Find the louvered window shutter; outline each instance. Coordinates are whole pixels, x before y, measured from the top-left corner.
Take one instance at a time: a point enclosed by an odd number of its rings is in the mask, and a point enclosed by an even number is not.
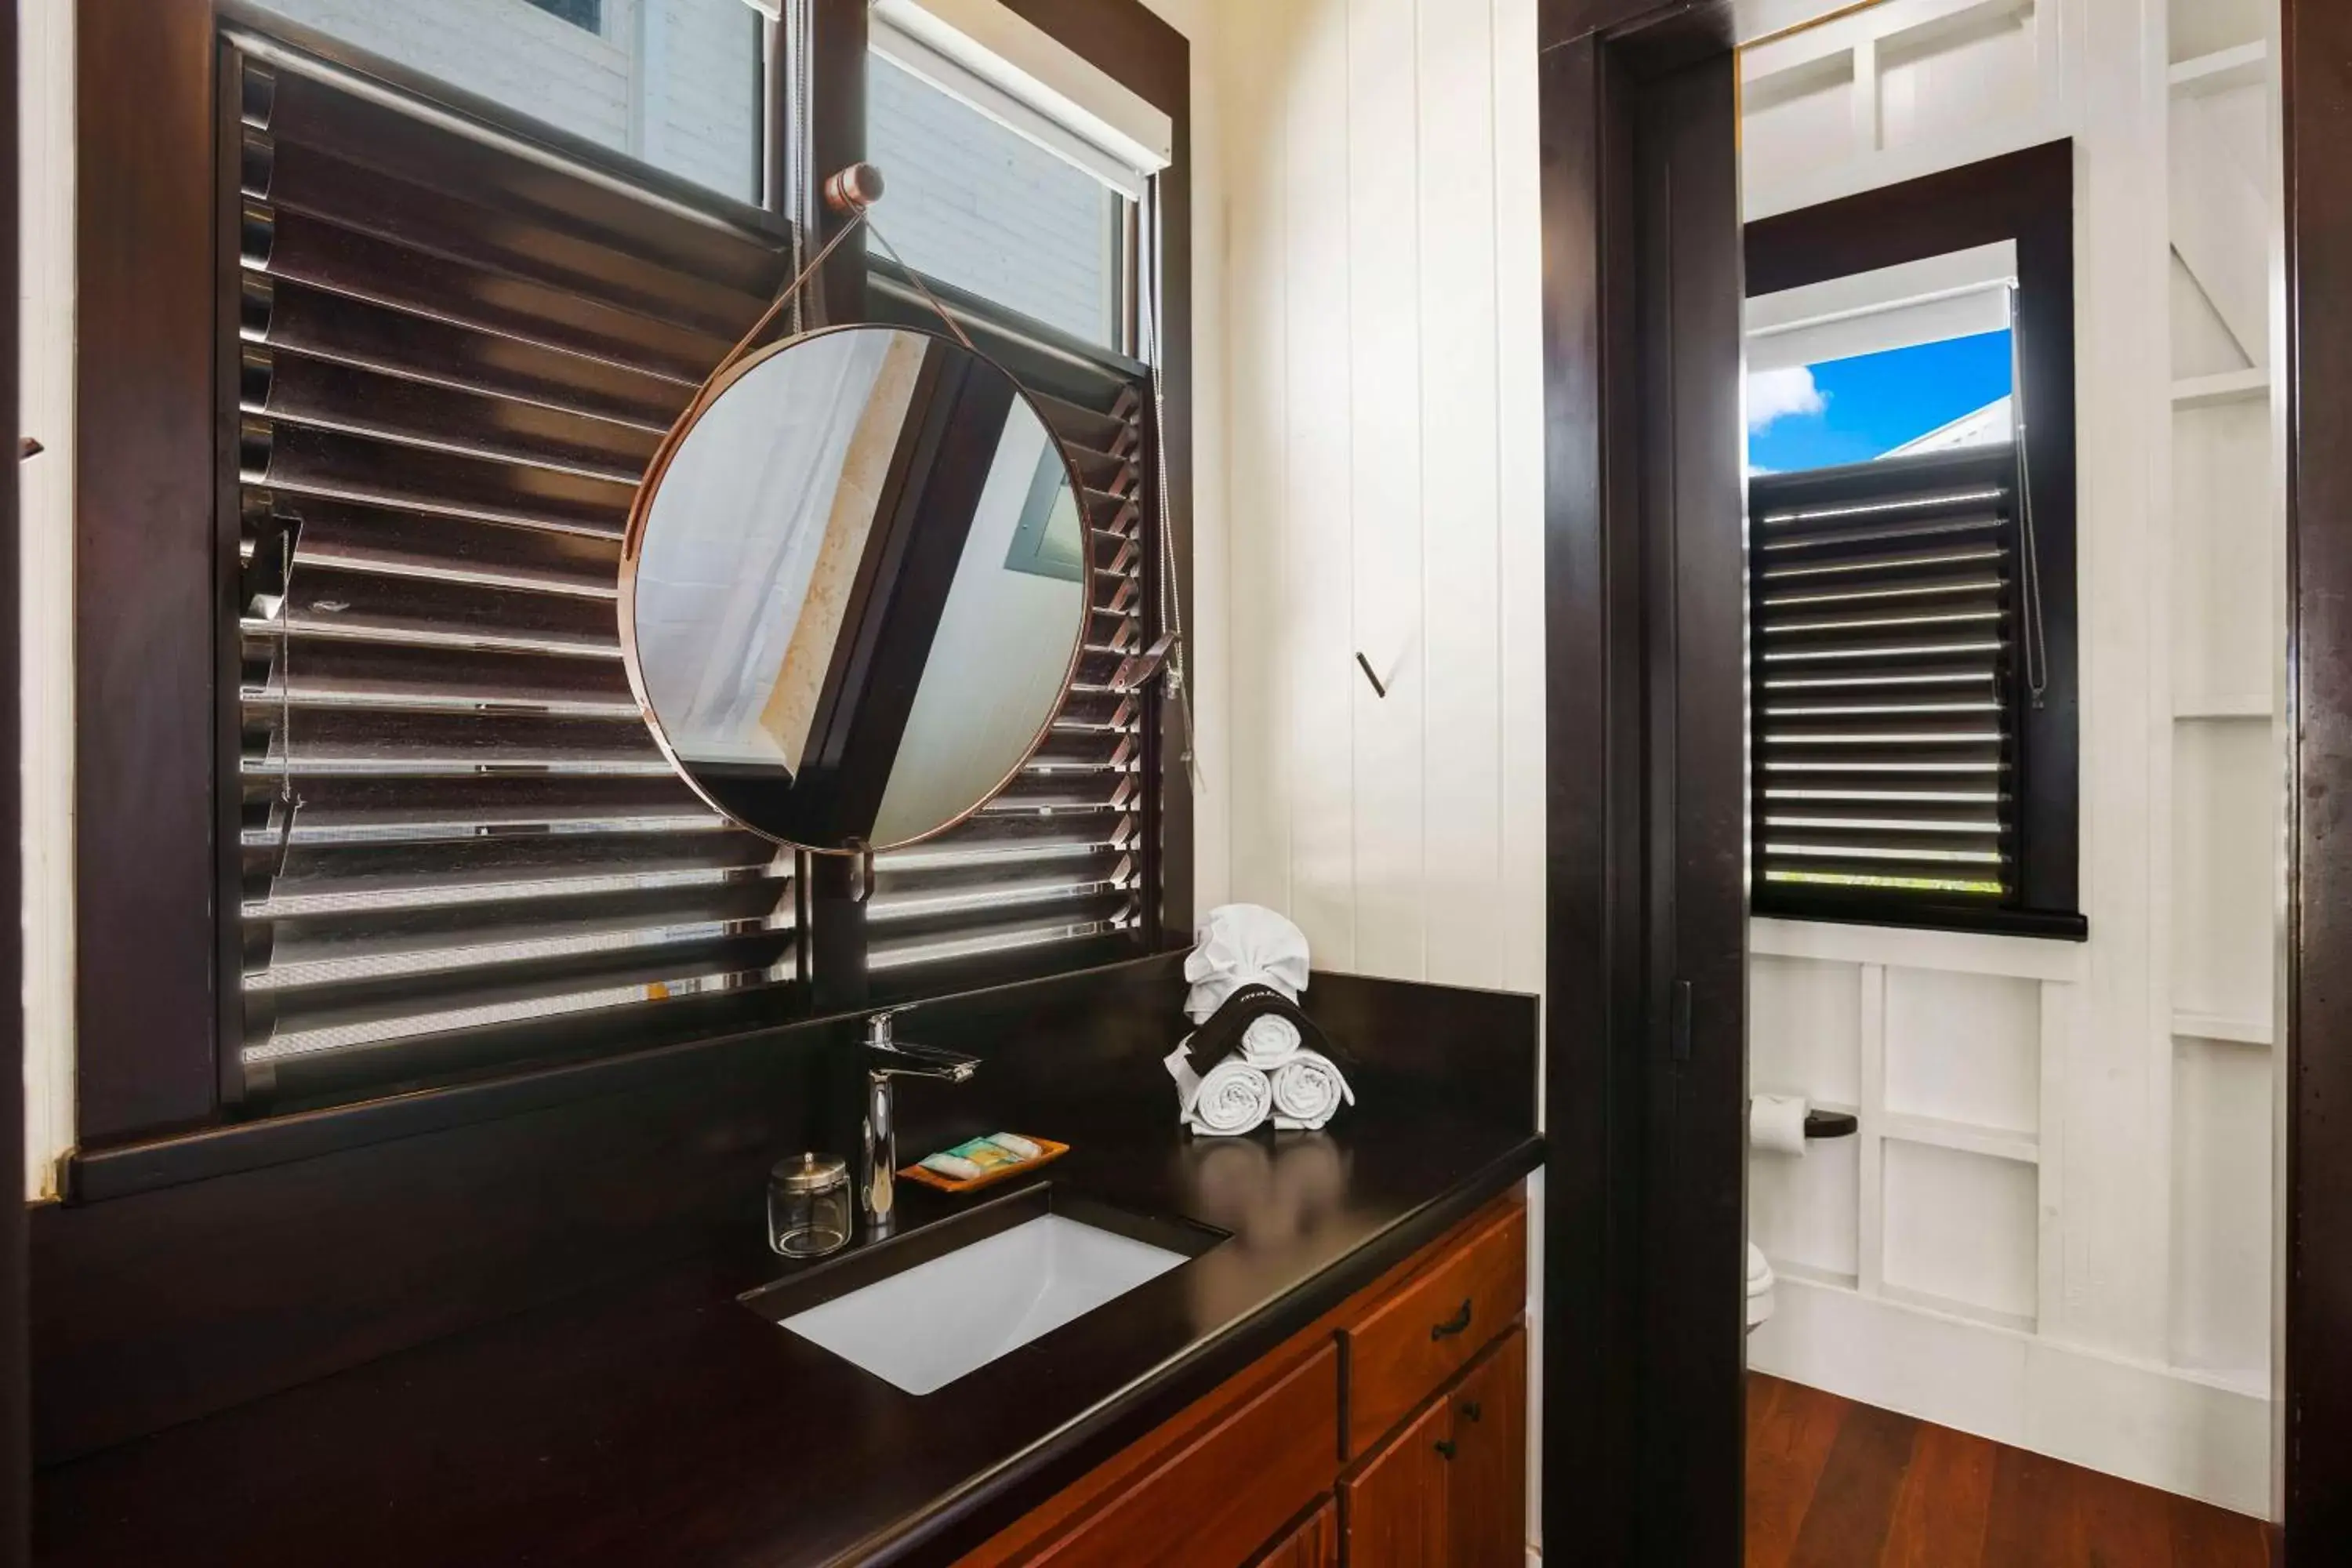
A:
[[[2029,699],[2025,662],[2028,620],[2014,449],[2005,444],[1749,480],[1754,906],[1762,912],[1922,921],[2017,903],[2021,709]]]
[[[1147,366],[1030,321],[970,295],[932,284],[982,351],[1003,364],[1039,400],[1056,433],[1075,454],[1087,490],[1091,607],[1076,678],[1045,742],[1013,786],[962,824],[919,846],[877,858],[875,892],[867,906],[868,968],[876,994],[893,998],[1111,960],[1139,952],[1148,862],[1144,744],[1149,699],[1111,690],[1113,675],[1145,642],[1147,571],[1151,551]],[[943,331],[939,316],[887,262],[872,262],[867,309],[873,318]]]
[[[240,121],[223,132],[225,419],[235,421],[238,548],[236,720],[244,1062],[249,1087],[288,1092],[354,1075],[377,1082],[624,1038],[637,1046],[741,1021],[799,977],[793,856],[722,823],[670,774],[636,711],[619,656],[614,609],[618,539],[641,468],[700,379],[763,308],[785,273],[788,238],[629,188],[369,85],[259,57],[230,40],[222,48],[223,89]]]

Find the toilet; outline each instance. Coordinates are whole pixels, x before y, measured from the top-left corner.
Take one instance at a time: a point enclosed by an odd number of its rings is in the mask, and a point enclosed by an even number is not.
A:
[[[1765,1255],[1758,1246],[1750,1242],[1747,1247],[1745,1301],[1745,1329],[1750,1332],[1772,1316],[1774,1309],[1774,1274]]]

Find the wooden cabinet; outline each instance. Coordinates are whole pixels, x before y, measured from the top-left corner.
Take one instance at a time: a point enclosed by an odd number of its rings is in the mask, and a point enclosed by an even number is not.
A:
[[[1527,1295],[1527,1234],[1525,1207],[1516,1205],[1486,1214],[1391,1291],[1341,1328],[1348,1352],[1349,1455],[1359,1456],[1476,1356],[1499,1332],[1520,1321]]]
[[[1373,1450],[1341,1483],[1345,1562],[1353,1568],[1517,1568],[1526,1552],[1525,1439],[1526,1368],[1524,1331],[1515,1325],[1460,1379],[1421,1408],[1405,1426]]]
[[[1525,1199],[1515,1189],[963,1558],[957,1568],[1051,1564],[1055,1568],[1518,1568],[1525,1561],[1526,1348],[1521,1319],[1526,1289]]]
[[[1350,1568],[1422,1568],[1444,1562],[1448,1549],[1446,1493],[1450,1453],[1454,1448],[1448,1406],[1438,1399],[1386,1444],[1341,1486],[1346,1561]]]
[[[1514,1327],[1447,1399],[1454,1446],[1446,1480],[1448,1561],[1455,1568],[1501,1568],[1524,1563],[1527,1539],[1527,1365],[1525,1331]]]
[[[1340,1533],[1337,1501],[1327,1496],[1305,1521],[1265,1549],[1252,1563],[1250,1568],[1337,1568],[1340,1561]]]

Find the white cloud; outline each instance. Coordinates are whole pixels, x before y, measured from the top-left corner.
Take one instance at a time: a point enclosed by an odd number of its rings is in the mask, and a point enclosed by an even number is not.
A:
[[[1827,398],[1816,384],[1810,367],[1800,365],[1750,373],[1746,383],[1746,425],[1750,433],[1760,432],[1782,417],[1816,416],[1825,412]]]

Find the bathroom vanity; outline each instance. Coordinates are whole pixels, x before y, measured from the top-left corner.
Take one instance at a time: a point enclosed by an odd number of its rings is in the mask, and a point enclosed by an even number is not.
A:
[[[971,1082],[901,1088],[907,1155],[1001,1127],[1068,1142],[1072,1151],[1031,1179],[961,1198],[908,1187],[896,1233],[806,1266],[767,1251],[761,1179],[780,1149],[841,1147],[856,1135],[858,1019],[823,1020],[704,1047],[662,1065],[620,1062],[508,1087],[504,1117],[419,1098],[371,1110],[385,1135],[371,1145],[305,1153],[295,1123],[88,1162],[85,1201],[39,1216],[37,1562],[53,1564],[580,1563],[1517,1563],[1521,1521],[1525,1178],[1543,1158],[1533,1125],[1535,1002],[1526,997],[1318,973],[1305,999],[1319,1025],[1357,1054],[1359,1105],[1324,1132],[1200,1141],[1176,1128],[1163,1057],[1181,1026],[1180,954],[929,1005],[922,1038],[982,1058]],[[1058,1213],[1182,1252],[1178,1266],[920,1395],[779,1326],[785,1310],[903,1272],[1024,1219]],[[911,1331],[950,1332],[959,1315],[950,1299]]]
[[[970,1568],[1046,1561],[1058,1564],[1234,1563],[1396,1565],[1514,1563],[1524,1558],[1527,1384],[1525,1328],[1527,1234],[1524,1194],[1515,1188],[1404,1261],[961,1561]]]

